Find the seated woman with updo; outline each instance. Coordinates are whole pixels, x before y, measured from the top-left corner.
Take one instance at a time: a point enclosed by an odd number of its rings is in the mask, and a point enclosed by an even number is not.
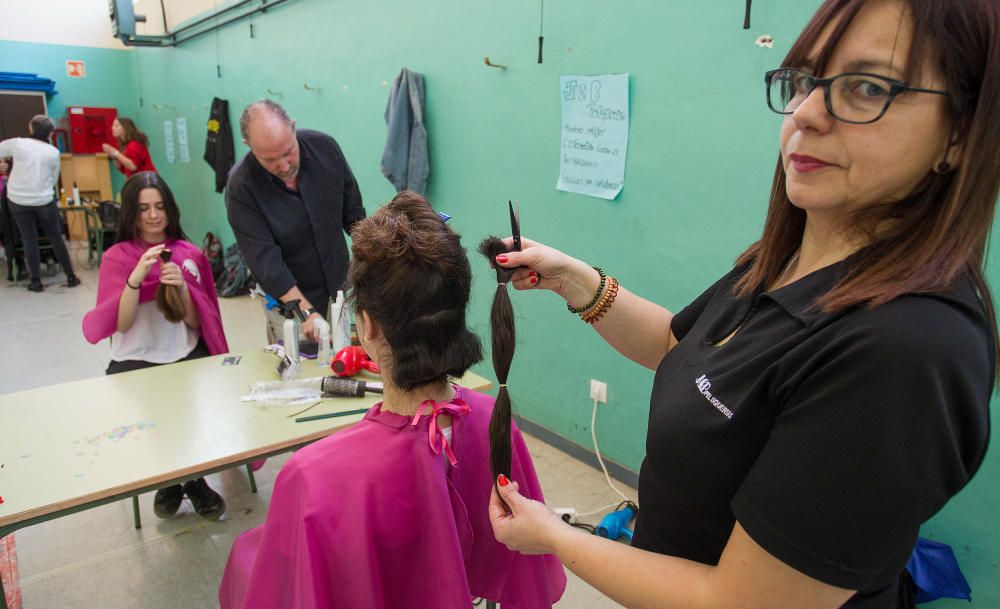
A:
[[[465,326],[471,279],[470,265],[458,235],[450,230],[422,197],[406,190],[352,230],[353,252],[348,281],[362,346],[383,371],[384,401],[374,406],[357,425],[301,449],[285,464],[276,481],[266,521],[235,540],[220,587],[221,609],[285,608],[414,609],[471,609],[474,596],[500,602],[504,609],[549,608],[562,595],[566,580],[563,568],[549,555],[523,556],[495,541],[487,515],[492,486],[489,426],[494,398],[451,384],[448,377],[458,377],[482,358],[480,342]],[[512,472],[522,492],[540,500],[542,496],[528,450],[518,429],[511,425]]]

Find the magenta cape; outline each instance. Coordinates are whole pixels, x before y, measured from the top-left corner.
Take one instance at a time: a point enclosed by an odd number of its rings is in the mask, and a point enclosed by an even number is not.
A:
[[[151,246],[138,240],[114,244],[103,256],[100,269],[97,300],[97,305],[84,316],[82,325],[85,338],[93,344],[113,335],[117,326],[118,304],[128,278],[141,256]],[[199,316],[200,324],[199,331],[209,352],[214,355],[228,352],[228,346],[223,330],[212,271],[206,258],[196,246],[184,240],[168,240],[165,247],[173,252],[171,260],[180,267]],[[159,282],[159,264],[152,267],[140,287],[140,303],[154,300]],[[197,270],[197,276],[192,272],[191,263],[185,264],[190,259]]]
[[[553,555],[527,556],[512,552],[494,539],[487,512],[492,483],[489,465],[488,426],[494,399],[456,386],[456,400],[439,405],[447,408],[464,402],[472,410],[466,415],[454,415],[452,448],[457,465],[446,468],[445,456],[432,451],[429,440],[430,416],[422,416],[414,428],[410,418],[373,407],[361,422],[298,451],[283,467],[275,483],[266,522],[236,538],[221,583],[219,594],[221,609],[470,609],[473,596],[499,601],[504,609],[548,608],[561,597],[567,581],[562,566]],[[521,431],[512,425],[512,474],[524,496],[544,500]]]

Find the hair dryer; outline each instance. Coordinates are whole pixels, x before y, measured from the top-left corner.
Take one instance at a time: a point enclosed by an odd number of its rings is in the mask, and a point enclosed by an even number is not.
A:
[[[609,539],[616,540],[623,535],[631,542],[633,531],[627,528],[627,526],[635,516],[636,511],[632,506],[628,506],[620,510],[608,514],[600,521],[595,530],[595,534]]]
[[[380,369],[378,365],[368,357],[363,347],[357,346],[348,346],[337,352],[331,363],[331,370],[338,376],[343,377],[357,375],[362,369],[375,373],[380,373]]]

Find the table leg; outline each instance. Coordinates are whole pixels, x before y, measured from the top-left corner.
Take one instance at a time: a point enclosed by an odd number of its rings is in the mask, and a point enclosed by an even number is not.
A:
[[[249,462],[246,466],[246,468],[248,475],[251,489],[253,493],[257,493],[257,488],[253,471],[252,466]]]
[[[135,529],[141,529],[141,522],[139,508],[138,495],[132,497],[133,510],[134,516],[134,523]]]

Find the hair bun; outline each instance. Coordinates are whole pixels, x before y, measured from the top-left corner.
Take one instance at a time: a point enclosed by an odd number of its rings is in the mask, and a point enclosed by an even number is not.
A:
[[[412,229],[408,220],[392,213],[381,213],[357,223],[352,232],[352,250],[355,257],[367,263],[376,264],[405,255],[412,247]]]
[[[376,265],[400,257],[436,265],[454,263],[446,253],[449,249],[444,242],[458,237],[443,222],[423,196],[411,191],[402,191],[372,216],[359,222],[352,231],[352,253],[358,261]]]

